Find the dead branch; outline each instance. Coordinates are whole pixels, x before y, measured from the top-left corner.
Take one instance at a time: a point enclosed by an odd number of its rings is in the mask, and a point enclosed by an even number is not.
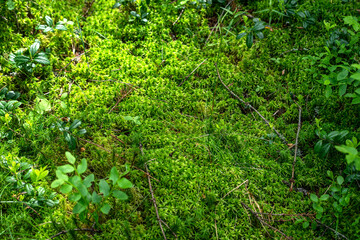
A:
[[[340,233],[334,229],[322,223],[318,220],[316,220],[317,223],[330,230],[334,232],[336,235],[341,237],[345,239],[348,239],[346,236]]]
[[[301,117],[302,109],[298,104],[296,101],[295,102],[299,109],[299,117],[297,133],[296,138],[295,144],[295,148],[294,159],[292,167],[292,176],[290,180],[290,188],[289,190],[290,192],[293,191],[293,186],[295,179],[294,181],[295,168],[296,160],[298,149],[298,140],[301,127]]]
[[[88,51],[83,52],[85,53],[80,54],[80,55],[73,58],[71,60],[66,66],[59,70],[59,71],[56,75],[56,76],[60,76],[58,75],[69,66],[72,62],[76,60],[79,61],[80,57],[86,53],[90,52]]]
[[[222,197],[221,200],[222,200],[227,196],[234,191],[238,189],[243,185],[246,183],[248,183],[248,180],[245,180],[245,181],[236,187],[234,188]],[[218,237],[217,225],[216,216],[216,209],[219,203],[215,206],[215,217],[214,221],[215,223],[215,227],[216,239],[220,239]]]
[[[162,220],[161,220],[159,215],[157,206],[155,197],[154,196],[153,190],[152,188],[150,176],[148,175],[147,175],[148,177],[149,189],[151,194],[154,207],[156,212],[157,220],[158,220],[161,231],[165,240],[167,240],[165,233],[162,226]],[[145,163],[145,167],[147,174],[150,174],[149,173],[148,168],[146,164]]]
[[[185,6],[180,13],[180,14],[176,20],[172,25],[174,26],[176,23],[177,25],[177,23],[180,19],[186,8]]]
[[[282,140],[284,144],[288,144],[288,143],[284,136],[277,131],[269,122],[261,113],[250,104],[246,102],[235,94],[235,93],[231,91],[227,85],[222,81],[218,68],[216,62],[215,65],[217,71],[218,77],[221,82],[225,88],[226,88],[228,92],[242,103],[247,106],[258,114],[267,125],[272,128],[272,129],[279,137]]]
[[[281,235],[287,239],[292,239],[292,237],[290,237],[283,233],[283,232],[267,223],[254,212],[250,207],[245,204],[246,203],[241,202],[242,206],[246,209],[250,211],[262,224],[270,228],[276,232],[280,233]]]
[[[194,73],[206,60],[207,62],[207,59],[206,59],[203,61],[190,73],[178,86],[179,87]]]
[[[128,91],[126,92],[128,93],[126,93],[120,97],[119,98],[115,105],[114,105],[108,113],[109,115],[117,106],[127,95],[133,91],[135,90],[132,88]]]
[[[46,240],[49,240],[57,237],[63,234],[65,234],[71,231],[86,231],[90,232],[94,234],[95,233],[99,233],[102,231],[98,230],[91,228],[92,229],[88,228],[83,228],[85,229],[76,229],[68,230],[64,230],[54,235],[48,239]]]

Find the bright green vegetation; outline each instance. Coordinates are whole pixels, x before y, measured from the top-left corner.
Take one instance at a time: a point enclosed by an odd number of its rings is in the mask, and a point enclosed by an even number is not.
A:
[[[359,2],[350,0],[310,0],[208,1],[82,0],[78,1],[0,0],[0,239],[89,239],[164,239],[156,213],[158,211],[166,239],[224,239],[261,239],[272,238],[315,239],[360,238],[360,156],[358,152],[360,135],[360,33]],[[157,209],[153,208],[152,193],[156,199]],[[222,82],[237,96],[231,95]],[[287,140],[280,138],[273,128]]]

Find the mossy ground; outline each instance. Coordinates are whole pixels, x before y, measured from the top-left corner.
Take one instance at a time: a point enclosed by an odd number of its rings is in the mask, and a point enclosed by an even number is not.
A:
[[[80,141],[74,155],[88,160],[90,171],[103,178],[114,165],[122,168],[126,162],[133,167],[129,176],[135,187],[128,192],[130,199],[126,202],[112,202],[115,209],[100,220],[103,233],[94,235],[94,239],[162,239],[151,197],[146,175],[141,171],[148,164],[160,216],[180,239],[216,239],[215,220],[219,239],[261,239],[273,237],[279,239],[281,235],[263,226],[242,206],[243,202],[258,212],[287,213],[309,213],[313,211],[309,197],[295,191],[291,192],[283,180],[290,181],[294,154],[256,114],[230,95],[220,83],[214,64],[217,63],[223,81],[239,96],[254,106],[290,143],[294,143],[298,126],[298,108],[290,95],[295,95],[303,110],[299,145],[300,153],[296,166],[296,186],[317,194],[324,193],[331,182],[326,176],[327,169],[339,174],[345,167],[343,156],[334,150],[327,160],[321,159],[312,151],[317,138],[315,134],[315,118],[320,118],[328,130],[347,129],[359,136],[359,107],[335,96],[327,100],[323,95],[323,88],[306,69],[311,67],[304,57],[323,50],[326,33],[321,20],[342,24],[338,20],[343,16],[355,14],[358,3],[343,4],[339,1],[302,1],[304,8],[318,9],[318,22],[307,29],[299,29],[294,26],[286,26],[281,20],[274,22],[273,31],[267,30],[264,40],[257,41],[251,49],[246,48],[245,39],[239,40],[230,34],[225,37],[224,29],[212,34],[210,41],[206,43],[217,16],[223,10],[218,7],[207,9],[187,8],[177,24],[172,26],[180,12],[171,1],[151,1],[149,23],[144,25],[128,22],[129,14],[126,9],[112,9],[113,1],[40,1],[32,2],[17,1],[17,23],[1,21],[1,47],[4,57],[20,48],[31,45],[35,39],[41,40],[42,45],[51,49],[51,65],[37,68],[34,77],[10,76],[14,69],[2,59],[1,66],[0,84],[21,92],[24,105],[17,113],[18,126],[14,130],[22,133],[26,139],[15,135],[11,142],[2,142],[1,151],[50,169],[49,183],[53,178],[56,167],[65,161],[64,153],[68,148],[60,133],[48,128],[54,119],[66,116],[72,119],[80,119],[87,133],[83,138],[103,147],[107,152],[93,144]],[[0,239],[45,239],[64,229],[76,228],[76,221],[71,220],[71,204],[60,196],[61,204],[54,209],[40,209],[41,219],[20,205],[1,205]],[[74,29],[81,25],[87,52],[59,73],[74,57],[73,48],[78,55],[84,52],[82,42],[69,31],[44,34],[34,29],[47,15],[57,20],[64,18],[74,21]],[[334,233],[323,228],[305,229],[291,221],[270,223],[293,239],[327,239],[335,237]],[[359,236],[359,227],[350,225],[358,219],[359,189],[355,187],[352,204],[344,210],[344,218],[340,220],[339,231],[353,239]],[[47,115],[39,117],[29,114],[34,107],[35,96],[44,94],[51,103],[53,109]],[[11,191],[6,188],[6,172],[0,172],[0,200],[12,200]],[[257,11],[267,7],[267,1],[257,1],[245,6],[235,0],[237,7]],[[62,92],[70,92],[67,101],[68,109],[61,108],[59,101]],[[124,116],[138,116],[142,124],[136,125],[124,120]],[[246,180],[247,184],[222,199],[229,192]],[[204,59],[207,59],[191,77],[185,79]],[[31,122],[31,128],[25,133],[22,126],[26,122]],[[164,226],[168,239],[174,238],[172,232]],[[87,233],[76,234],[76,238],[87,239]],[[258,14],[265,21],[269,18],[267,14]],[[295,48],[309,49],[305,51],[288,51]],[[117,101],[123,97],[118,105],[110,112]],[[70,234],[61,236],[68,240]]]

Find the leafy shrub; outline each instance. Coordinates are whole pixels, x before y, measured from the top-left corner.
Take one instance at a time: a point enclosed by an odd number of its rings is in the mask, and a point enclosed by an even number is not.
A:
[[[73,209],[73,213],[79,214],[80,220],[85,221],[93,221],[98,222],[100,212],[108,214],[112,206],[110,205],[111,199],[115,198],[121,200],[127,200],[128,198],[126,193],[117,189],[127,189],[133,187],[132,183],[124,177],[129,172],[128,168],[121,176],[116,167],[112,168],[107,179],[101,179],[97,181],[94,174],[84,175],[88,168],[86,159],[82,159],[80,163],[76,165],[76,159],[70,152],[66,152],[66,158],[70,164],[66,164],[57,168],[56,173],[57,179],[51,183],[51,187],[56,188],[60,187],[60,192],[64,194],[68,195],[70,201],[75,202],[76,204]],[[108,181],[112,181],[109,185]]]
[[[21,70],[25,70],[27,72],[31,73],[36,66],[37,63],[46,65],[50,64],[50,62],[45,52],[38,52],[40,48],[40,42],[39,40],[35,40],[35,41],[29,48],[24,51],[23,50],[19,50],[13,54],[10,54],[10,55],[9,59],[12,64]]]

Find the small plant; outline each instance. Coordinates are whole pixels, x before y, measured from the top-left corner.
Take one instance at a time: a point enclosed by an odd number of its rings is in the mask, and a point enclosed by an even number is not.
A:
[[[114,4],[112,8],[114,9],[115,8],[119,8],[120,6],[124,6],[128,5],[132,3],[134,3],[137,1],[135,0],[120,0],[118,1]]]
[[[81,129],[75,133],[74,134],[74,130],[78,128],[81,124],[81,121],[76,119],[77,120],[74,120],[70,126],[66,126],[70,123],[70,118],[64,117],[62,118],[56,122],[56,126],[59,130],[59,131],[63,132],[64,138],[64,139],[68,144],[69,149],[75,149],[77,146],[77,142],[74,136],[78,136],[83,135],[86,133],[86,129]],[[55,125],[51,126],[54,127],[55,127]]]
[[[5,116],[5,114],[14,110],[19,107],[22,103],[16,100],[20,97],[20,92],[8,91],[8,88],[5,87],[0,90],[0,116]]]
[[[314,149],[315,153],[316,153],[322,158],[323,158],[329,153],[330,149],[336,145],[336,144],[340,144],[348,134],[349,132],[345,130],[341,131],[333,131],[329,133],[323,130],[320,126],[320,120],[316,118],[316,123],[318,128],[319,129],[315,130],[316,135],[321,139],[315,144]]]
[[[1,164],[5,169],[8,169],[10,177],[9,175],[5,180],[10,184],[10,188],[16,191],[15,195],[18,201],[24,202],[31,207],[36,207],[47,206],[52,207],[59,203],[59,201],[55,199],[57,193],[48,191],[44,186],[46,182],[45,179],[48,175],[49,171],[44,167],[37,169],[32,165],[26,162],[21,162],[17,160],[3,160]]]
[[[54,27],[54,22],[51,17],[47,16],[45,16],[45,20],[47,25],[38,25],[36,28],[36,29],[41,30],[43,30],[44,33],[50,32],[54,32],[56,30],[54,29],[59,30],[66,31],[67,29],[66,25],[73,25],[73,23],[72,21],[68,21],[65,17],[63,21],[59,21]]]
[[[254,40],[254,36],[256,36],[260,39],[263,39],[264,37],[263,31],[265,28],[264,22],[260,21],[258,18],[254,18],[253,21],[255,23],[253,27],[246,27],[246,24],[248,20],[248,18],[247,16],[243,16],[245,24],[244,29],[245,27],[245,32],[240,32],[242,33],[238,34],[237,39],[240,39],[246,36],[246,44],[248,48],[251,48],[253,44]]]
[[[66,152],[66,157],[69,164],[64,165],[57,168],[56,173],[57,179],[51,183],[51,187],[56,188],[60,187],[60,192],[68,195],[70,201],[76,203],[73,209],[73,214],[79,214],[80,221],[87,222],[98,222],[99,214],[102,213],[107,215],[112,207],[110,204],[110,200],[115,198],[121,200],[127,200],[128,198],[127,194],[119,189],[127,189],[133,187],[132,183],[124,177],[129,171],[127,167],[125,172],[121,176],[116,167],[112,168],[108,177],[108,178],[97,181],[94,174],[90,174],[86,176],[83,175],[87,170],[87,163],[86,159],[82,159],[80,163],[75,165],[76,159],[70,152]]]
[[[360,146],[360,142],[358,142],[357,138],[353,137],[352,140],[346,140],[346,145],[336,146],[335,147],[337,150],[347,155],[345,156],[348,165],[350,165],[354,164],[355,167],[357,171],[360,171],[360,156],[358,151],[357,148],[358,147]]]
[[[20,50],[10,55],[9,59],[12,64],[18,68],[27,72],[31,73],[36,66],[37,63],[46,65],[50,64],[50,62],[45,52],[38,52],[40,47],[40,42],[39,40],[35,40],[35,41],[28,49],[24,51]]]
[[[316,24],[315,23],[315,19],[311,14],[309,11],[305,10],[306,11],[301,11],[297,13],[300,17],[302,20],[302,25],[304,29],[305,27],[305,29],[310,25]]]

